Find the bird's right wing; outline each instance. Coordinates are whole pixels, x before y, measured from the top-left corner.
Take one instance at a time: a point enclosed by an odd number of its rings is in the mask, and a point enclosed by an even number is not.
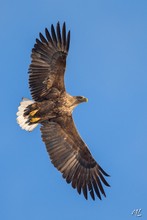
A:
[[[95,195],[101,199],[101,193],[106,197],[105,192],[102,183],[109,187],[109,185],[103,176],[109,176],[100,166],[93,158],[89,150],[86,145],[82,140],[79,135],[75,127],[72,117],[65,118],[56,119],[53,121],[48,121],[43,123],[41,129],[42,134],[42,138],[46,145],[47,150],[50,156],[50,158],[54,166],[62,173],[64,178],[66,179],[67,183],[71,183],[73,188],[77,188],[78,193],[81,194],[82,190],[86,200],[88,197],[88,190],[93,200],[95,200]]]
[[[35,44],[33,49],[32,50],[31,59],[32,57],[31,63],[29,69],[29,85],[31,92],[32,98],[36,101],[42,101],[49,98],[49,95],[53,87],[54,88],[58,91],[61,92],[65,90],[64,81],[64,75],[66,64],[66,58],[68,53],[70,41],[70,30],[66,36],[66,27],[64,22],[63,26],[61,31],[59,22],[58,22],[56,27],[56,31],[53,25],[51,25],[51,35],[47,29],[45,29],[46,38],[40,32],[40,40],[36,38],[36,44]]]

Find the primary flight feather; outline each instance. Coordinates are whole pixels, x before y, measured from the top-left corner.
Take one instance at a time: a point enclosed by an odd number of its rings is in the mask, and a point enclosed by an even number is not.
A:
[[[40,40],[37,38],[31,56],[31,63],[29,69],[29,86],[33,100],[31,100],[24,98],[20,104],[17,114],[17,121],[21,128],[31,132],[38,124],[41,124],[42,139],[45,143],[48,152],[52,163],[63,175],[67,182],[71,184],[74,189],[75,187],[80,195],[82,191],[85,198],[88,199],[88,192],[94,201],[96,196],[101,200],[101,194],[105,195],[103,184],[109,187],[109,185],[103,176],[109,176],[93,158],[87,146],[81,138],[75,126],[72,116],[73,109],[79,104],[83,102],[87,102],[87,98],[80,96],[71,96],[66,91],[64,83],[64,76],[66,65],[66,60],[68,53],[70,42],[70,31],[66,32],[66,26],[64,22],[61,30],[59,22],[57,22],[56,30],[52,24],[50,33],[47,28],[45,31],[45,38],[41,33],[39,34]]]

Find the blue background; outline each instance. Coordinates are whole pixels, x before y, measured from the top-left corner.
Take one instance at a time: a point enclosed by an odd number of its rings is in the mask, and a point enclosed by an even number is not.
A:
[[[142,208],[142,219],[147,219],[147,110],[147,1],[143,0],[98,0],[84,1],[52,0],[13,1],[4,0],[0,8],[0,56],[1,84],[0,88],[1,116],[0,132],[1,136],[0,155],[0,220],[19,220],[72,219],[104,219],[123,220],[137,218],[131,214],[134,209]],[[67,28],[71,30],[71,44],[67,63],[66,76],[66,87],[68,92],[73,95],[85,95],[90,101],[77,107],[74,112],[74,120],[81,135],[89,147],[94,157],[98,162],[111,176],[107,179],[112,188],[105,188],[107,196],[101,202],[97,199],[94,203],[90,198],[87,202],[83,196],[79,196],[76,191],[63,180],[60,173],[56,170],[50,162],[44,144],[41,140],[39,126],[31,133],[21,130],[16,121],[17,108],[22,97],[31,98],[28,86],[28,68],[30,61],[30,53],[39,32],[44,33],[44,29],[52,24],[56,25],[57,21],[66,21]]]

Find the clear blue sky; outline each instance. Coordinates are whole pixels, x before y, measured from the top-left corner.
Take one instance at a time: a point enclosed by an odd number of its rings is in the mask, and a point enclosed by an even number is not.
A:
[[[147,117],[147,0],[102,0],[82,1],[54,0],[10,1],[6,0],[1,2],[0,13],[0,33],[1,55],[0,63],[1,77],[0,95],[1,105],[1,122],[0,131],[1,135],[0,154],[0,220],[44,220],[48,219],[65,220],[82,219],[86,220],[93,219],[100,219],[127,220],[137,218],[130,213],[135,209],[142,208],[142,219],[147,219]],[[112,188],[106,188],[107,198],[101,201],[97,199],[94,203],[90,198],[87,202],[83,196],[79,196],[75,190],[62,179],[61,175],[51,164],[41,137],[39,127],[31,133],[23,131],[16,123],[16,111],[22,97],[31,98],[28,86],[28,66],[30,62],[30,53],[39,32],[44,32],[44,28],[56,23],[66,21],[68,27],[71,31],[71,45],[67,63],[66,80],[66,89],[73,95],[83,95],[89,98],[89,102],[80,105],[74,112],[74,118],[79,131],[97,161],[111,176],[108,180]]]

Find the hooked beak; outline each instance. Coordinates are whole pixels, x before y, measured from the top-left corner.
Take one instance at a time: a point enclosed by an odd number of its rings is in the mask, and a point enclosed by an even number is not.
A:
[[[88,102],[88,98],[84,97],[83,100],[84,102]]]

